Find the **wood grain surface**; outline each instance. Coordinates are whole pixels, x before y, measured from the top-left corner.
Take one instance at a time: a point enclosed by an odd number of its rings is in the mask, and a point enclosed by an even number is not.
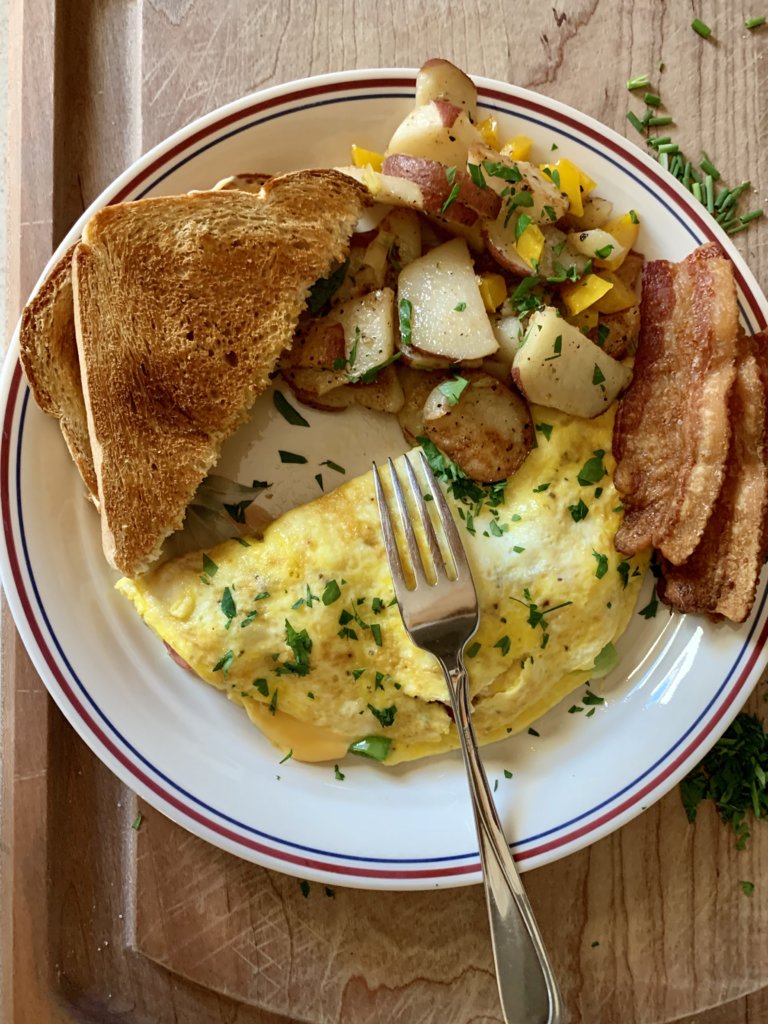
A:
[[[305,897],[296,880],[243,863],[204,844],[145,806],[140,830],[132,829],[137,800],[87,750],[50,702],[4,609],[2,628],[2,771],[0,793],[0,1020],[20,1024],[74,1021],[199,1024],[380,1024],[495,1024],[500,1018],[481,889],[410,894],[378,894],[313,885]],[[558,0],[554,6],[535,2],[386,0],[272,3],[226,0],[11,0],[11,125],[14,143],[9,174],[8,234],[12,248],[5,338],[49,253],[87,204],[136,156],[201,113],[252,90],[324,71],[377,66],[417,66],[429,56],[445,56],[473,73],[515,82],[568,102],[628,135],[626,78],[650,71],[676,117],[675,138],[694,155],[703,147],[732,183],[751,177],[758,206],[768,187],[767,122],[768,29],[746,32],[743,17],[762,12],[740,1]],[[524,877],[551,950],[573,1024],[755,1024],[768,1021],[768,829],[760,829],[742,853],[708,807],[690,827],[675,791],[621,831],[575,855]],[[758,224],[735,239],[764,288],[768,283],[768,225]],[[704,42],[689,27],[694,15],[712,25],[715,39]],[[762,712],[766,687],[760,683],[750,705]],[[744,896],[739,882],[755,881],[754,895]]]

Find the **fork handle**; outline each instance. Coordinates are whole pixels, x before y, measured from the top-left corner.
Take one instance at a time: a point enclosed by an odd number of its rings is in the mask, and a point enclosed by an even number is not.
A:
[[[467,773],[477,831],[497,979],[501,1004],[506,1024],[560,1024],[562,1017],[561,997],[542,937],[507,843],[478,751],[472,720],[466,670],[460,655],[455,665],[441,661],[445,673]]]

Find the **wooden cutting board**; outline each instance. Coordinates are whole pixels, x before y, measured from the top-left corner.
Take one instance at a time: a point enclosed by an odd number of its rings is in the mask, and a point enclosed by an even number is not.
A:
[[[198,841],[137,800],[88,751],[53,706],[22,648],[6,608],[2,631],[2,758],[0,880],[0,1018],[12,1024],[82,1021],[197,1024],[379,1024],[490,1024],[500,1019],[481,889],[379,894],[312,885],[305,897],[297,880],[249,865]],[[11,62],[10,267],[6,338],[45,260],[73,221],[111,179],[139,154],[208,109],[258,88],[329,70],[371,66],[416,66],[429,56],[446,56],[470,71],[515,82],[569,103],[627,133],[628,75],[649,71],[676,114],[675,138],[695,156],[702,145],[732,183],[752,177],[758,206],[768,187],[765,87],[768,64],[768,30],[744,31],[744,16],[760,13],[740,1],[582,0],[550,4],[389,0],[337,3],[174,0],[11,0]],[[689,827],[675,791],[620,832],[559,863],[527,874],[525,880],[557,968],[572,1022],[607,1024],[752,1024],[768,1020],[768,828],[760,828],[744,853],[707,807]],[[758,223],[736,240],[762,285],[768,284],[768,228]],[[689,29],[694,14],[715,27],[716,41],[703,41]],[[762,711],[765,688],[760,684],[750,706]],[[739,881],[755,881],[754,895],[745,897]]]

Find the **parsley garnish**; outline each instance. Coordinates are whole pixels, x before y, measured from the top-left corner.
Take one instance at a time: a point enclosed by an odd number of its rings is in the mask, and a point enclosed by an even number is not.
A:
[[[273,399],[274,405],[277,410],[289,424],[307,427],[310,426],[309,422],[293,407],[279,390],[273,391]]]
[[[589,509],[582,499],[579,499],[578,503],[568,506],[568,509],[574,522],[579,522],[586,518],[589,511]]]
[[[592,383],[595,387],[596,386],[603,384],[606,380],[605,376],[598,365],[594,364]]]
[[[658,608],[658,602],[656,590],[656,586],[654,585],[651,598],[648,604],[642,609],[638,613],[646,619],[650,619],[656,616]]]
[[[549,441],[553,430],[553,427],[550,423],[537,423],[535,428],[537,432],[541,432],[548,442]]]
[[[393,724],[397,711],[396,705],[392,705],[386,708],[376,708],[373,704],[368,704],[367,707],[383,727],[388,727]]]
[[[749,817],[764,818],[768,815],[768,735],[761,720],[753,715],[741,712],[699,765],[690,772],[680,785],[682,801],[689,821],[694,822],[700,802],[706,799],[712,800],[723,822],[732,828],[736,836],[738,849],[743,849],[750,837]]]
[[[604,465],[603,460],[605,453],[603,450],[595,450],[592,457],[586,462],[579,472],[577,479],[580,486],[588,486],[595,484],[605,476],[607,472]]]
[[[473,184],[482,189],[487,189],[487,184],[483,175],[481,166],[477,164],[468,163],[468,170]]]
[[[533,489],[533,493],[539,493],[548,490],[550,483],[546,482],[540,484]]]
[[[501,650],[503,656],[506,656],[509,652],[511,645],[510,639],[508,635],[504,635],[492,646]]]
[[[592,553],[597,563],[595,573],[596,579],[602,579],[608,571],[608,556],[600,553],[595,550]]]
[[[482,162],[482,166],[489,175],[509,182],[516,183],[522,181],[522,174],[516,166],[509,166],[503,163],[487,160]]]
[[[467,658],[475,658],[482,646],[480,642],[474,642],[466,649],[465,654]]]
[[[392,741],[387,737],[374,735],[361,738],[350,745],[348,749],[349,752],[357,755],[380,761],[384,761],[388,755]]]
[[[231,666],[235,658],[234,652],[230,649],[216,662],[212,669],[213,672],[222,671],[223,676],[226,677]]]
[[[455,182],[447,198],[440,208],[440,213],[444,214],[455,201],[458,196],[460,189],[460,182]],[[446,169],[451,171],[451,168]],[[455,175],[455,168],[453,168],[454,172]]]
[[[260,693],[264,696],[269,696],[269,692],[268,683],[265,678],[258,678],[253,681],[252,686]]]
[[[306,898],[309,896],[310,891],[310,887],[309,883],[305,880],[300,880],[299,886],[303,896]]]
[[[603,247],[599,249],[595,250],[595,256],[600,259],[604,260],[608,258],[613,250],[614,246],[612,244],[608,244]]]
[[[335,779],[339,781],[344,781],[346,775],[340,771],[338,764],[334,764],[334,771]]]
[[[465,311],[466,309],[466,302],[460,302],[454,307],[454,311],[461,312]]]
[[[308,460],[305,456],[291,452],[282,450],[277,450],[282,463],[306,464]]]
[[[336,580],[335,579],[327,581],[321,598],[324,605],[328,606],[340,598],[341,594],[340,588]]]
[[[631,565],[625,560],[623,560],[617,564],[617,570],[622,580],[623,588],[627,588],[629,576]]]
[[[382,647],[382,639],[381,626],[377,623],[373,623],[370,627],[375,642],[377,646]]]
[[[318,314],[329,304],[332,297],[342,284],[349,265],[348,259],[326,278],[318,280],[310,289],[307,305],[309,312],[313,314]]]
[[[399,326],[402,345],[411,346],[412,328],[412,319],[413,307],[411,301],[405,298],[400,299],[398,308],[399,314]]]
[[[296,631],[286,618],[285,623],[285,642],[290,648],[294,656],[294,662],[285,662],[282,668],[291,673],[302,676],[308,674],[310,670],[310,661],[309,656],[312,649],[312,641],[306,630]]]
[[[453,406],[457,404],[463,392],[469,384],[468,380],[460,376],[456,376],[453,380],[444,382],[438,385],[438,391],[447,398],[449,405]]]
[[[341,474],[345,474],[346,472],[345,468],[331,460],[325,460],[319,464],[327,466],[331,469]]]
[[[237,613],[236,604],[229,587],[225,587],[219,605],[221,610],[227,621],[226,629],[230,627],[232,620],[236,617]]]
[[[213,577],[218,570],[218,565],[210,559],[210,558],[207,554],[203,553],[202,557],[203,573],[209,577]]]

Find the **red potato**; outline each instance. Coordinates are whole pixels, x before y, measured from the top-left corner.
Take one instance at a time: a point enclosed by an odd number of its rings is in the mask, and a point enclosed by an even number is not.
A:
[[[420,211],[425,211],[424,198],[420,188],[416,183],[405,178],[386,175],[373,170],[370,166],[360,167],[348,165],[335,168],[339,172],[353,178],[366,186],[374,199],[380,203],[410,208]]]
[[[424,62],[417,75],[415,105],[422,106],[436,100],[445,100],[464,109],[474,122],[477,117],[477,93],[475,85],[467,75],[452,63],[444,59],[436,58]]]
[[[432,102],[423,106],[418,106],[410,112],[395,131],[387,147],[386,155],[403,154],[435,160],[448,166],[465,167],[468,147],[482,142],[482,138],[465,111],[459,112],[449,127],[443,122],[447,112],[446,106]]]
[[[398,421],[405,438],[411,444],[416,444],[418,438],[425,435],[423,412],[426,401],[430,394],[439,384],[452,379],[454,375],[447,370],[425,370],[413,368],[401,362],[396,369],[404,394],[404,402],[398,414]]]
[[[307,328],[297,336],[291,348],[283,357],[282,366],[320,370],[330,370],[336,361],[345,359],[345,336],[343,326],[337,322],[329,322],[324,319],[310,321]]]
[[[427,212],[442,215],[448,220],[456,219],[463,223],[473,223],[478,215],[485,218],[496,218],[501,208],[501,198],[493,189],[477,187],[467,172],[457,167],[450,168],[433,160],[401,154],[386,157],[383,166],[383,173],[415,182],[421,190]],[[467,221],[464,215],[454,217],[454,210],[461,207],[467,208],[476,214],[472,221]]]
[[[430,394],[424,406],[424,426],[428,437],[472,479],[488,483],[506,479],[514,473],[526,458],[533,445],[533,428],[527,404],[512,388],[486,373],[470,372],[461,376],[469,382],[454,404],[437,386]]]
[[[451,128],[462,111],[461,107],[455,105],[447,100],[441,99],[435,99],[433,102],[439,113],[443,125],[447,128]]]
[[[298,378],[297,371],[285,378],[297,399],[309,407],[327,411],[340,411],[354,405],[377,411],[398,414],[403,406],[404,394],[394,367],[390,366],[382,369],[374,381],[370,383],[348,384],[318,393],[314,388],[313,379],[306,375]]]
[[[401,312],[401,338],[403,331],[402,310],[404,301],[410,305],[410,338],[405,337],[405,343],[429,355],[443,357],[454,362],[482,358],[497,351],[498,345],[479,290],[474,267],[466,242],[457,238],[432,250],[401,271],[398,283],[398,307]]]

